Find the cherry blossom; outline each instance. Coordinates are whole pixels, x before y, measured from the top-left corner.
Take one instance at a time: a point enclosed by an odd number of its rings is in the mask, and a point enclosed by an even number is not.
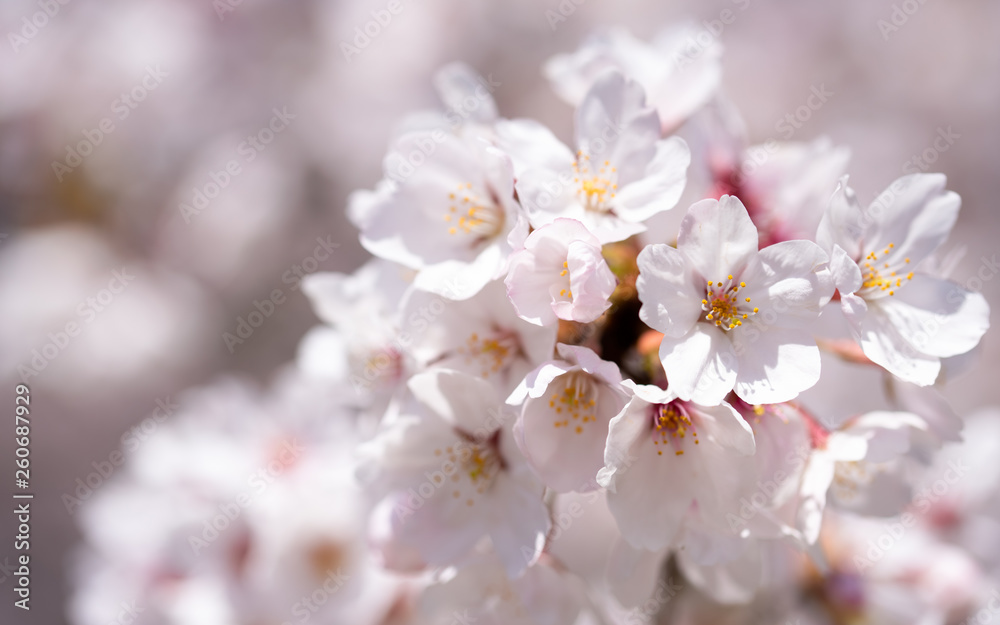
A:
[[[601,243],[577,220],[560,218],[532,232],[525,241],[524,248],[513,255],[506,283],[511,302],[520,317],[537,325],[551,325],[558,319],[586,323],[596,320],[611,304],[609,300],[616,286],[616,279],[601,255]]]
[[[849,322],[852,333],[867,357],[903,380],[923,386],[933,384],[941,370],[941,359],[960,355],[974,348],[989,327],[989,307],[982,294],[971,292],[951,281],[928,274],[921,267],[947,238],[958,216],[961,201],[958,195],[945,189],[946,178],[939,174],[912,174],[898,179],[877,197],[867,210],[863,210],[844,177],[830,202],[817,234],[817,241],[829,252],[843,311]]]
[[[708,405],[720,403],[731,389],[749,404],[774,403],[790,400],[820,379],[820,352],[807,328],[809,322],[816,319],[832,288],[826,273],[827,254],[810,241],[787,241],[758,250],[758,233],[740,200],[730,195],[718,200],[708,199],[692,205],[682,223],[676,248],[661,244],[648,246],[639,255],[638,293],[643,305],[640,316],[650,326],[664,333],[659,355],[672,389],[682,398]]]

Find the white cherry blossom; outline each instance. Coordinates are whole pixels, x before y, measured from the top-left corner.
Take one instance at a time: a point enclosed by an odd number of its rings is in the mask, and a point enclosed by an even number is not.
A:
[[[465,301],[452,301],[437,295],[417,290],[409,293],[402,307],[400,332],[398,342],[420,367],[433,366],[461,371],[490,382],[502,397],[506,397],[532,369],[552,357],[556,336],[555,327],[539,327],[518,317],[507,300],[503,283],[497,281],[487,285],[476,295]]]
[[[973,349],[989,327],[989,306],[982,294],[971,292],[955,283],[923,271],[921,266],[946,240],[957,218],[961,200],[956,193],[945,190],[946,178],[940,174],[912,174],[898,179],[876,198],[867,210],[862,209],[845,177],[831,200],[817,233],[817,242],[829,252],[842,309],[850,324],[852,334],[868,358],[905,381],[924,386],[934,383],[941,369],[941,359],[963,354]]]
[[[611,421],[605,454],[605,463],[596,480],[608,490],[608,504],[626,541],[635,548],[651,551],[661,550],[677,542],[690,512],[695,509],[700,520],[722,532],[728,532],[724,525],[726,513],[739,507],[739,497],[745,490],[744,478],[748,476],[749,460],[755,449],[752,429],[730,405],[704,406],[681,400],[672,391],[626,381],[622,384],[635,394],[628,405]]]
[[[833,291],[826,270],[826,253],[810,241],[785,241],[758,251],[758,233],[740,200],[731,195],[718,200],[706,199],[691,206],[681,226],[676,248],[661,244],[648,246],[639,254],[637,287],[642,306],[639,318],[664,334],[660,347],[660,358],[672,389],[682,398],[708,405],[720,403],[731,389],[748,404],[775,403],[788,400],[815,384],[820,374],[820,353],[808,329]]]
[[[489,537],[509,576],[514,578],[539,557],[549,525],[548,513],[542,498],[543,488],[524,461],[512,439],[505,407],[490,384],[483,380],[452,370],[434,369],[411,377],[408,385],[414,400],[361,450],[360,479],[387,497],[393,509],[388,530],[397,547],[418,554],[425,566],[440,567],[454,564],[469,553],[485,537]]]
[[[601,360],[593,351],[585,347],[560,344],[556,347],[561,358],[548,361],[527,375],[508,400],[511,404],[521,404],[521,413],[515,425],[514,432],[518,445],[528,462],[547,486],[559,492],[586,491],[596,488],[596,475],[602,467],[610,420],[618,414],[629,400],[620,386],[622,379],[619,369],[614,363]]]
[[[576,111],[576,153],[564,145],[546,128],[534,121],[518,120],[499,123],[497,129],[499,145],[512,156],[518,179],[516,189],[533,227],[540,228],[560,216],[579,220],[603,243],[619,241],[645,230],[644,221],[675,206],[684,188],[691,152],[681,138],[660,139],[659,119],[655,110],[647,106],[642,86],[611,69],[596,80]]]
[[[557,55],[546,63],[544,70],[559,95],[570,104],[576,106],[583,100],[588,90],[601,74],[609,69],[617,69],[639,82],[648,94],[650,102],[657,109],[664,131],[675,129],[715,95],[721,78],[721,47],[714,38],[707,46],[696,43],[695,36],[700,34],[692,23],[664,29],[650,44],[640,40],[621,27],[590,36],[575,53]]]
[[[520,317],[538,325],[551,325],[559,319],[588,323],[600,317],[611,305],[609,300],[617,284],[616,279],[601,254],[601,243],[577,220],[560,218],[532,232],[527,238],[522,249],[512,256],[506,283],[509,299]]]
[[[514,180],[510,159],[482,139],[474,137],[459,137],[439,130],[407,133],[398,140],[385,162],[385,175],[395,181],[394,187],[369,195],[362,226],[361,242],[373,255],[416,269],[415,286],[455,300],[468,299],[487,283],[505,275],[510,252],[520,247],[528,233],[528,226],[514,197]]]

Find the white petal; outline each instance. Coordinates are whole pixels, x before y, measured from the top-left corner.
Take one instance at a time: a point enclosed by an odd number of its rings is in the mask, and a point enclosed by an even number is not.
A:
[[[695,270],[706,280],[725,280],[729,274],[738,275],[758,249],[758,232],[741,201],[734,196],[723,196],[718,200],[706,199],[692,205],[682,223],[678,238],[678,248],[687,258]]]
[[[748,285],[740,291],[740,296],[751,297],[751,305],[760,309],[755,320],[762,320],[769,325],[789,327],[800,327],[815,322],[823,306],[833,294],[833,283],[831,275],[825,270],[828,257],[817,244],[803,240],[781,242],[764,248],[750,259],[740,279]]]
[[[574,160],[573,151],[556,138],[552,132],[542,124],[533,120],[518,119],[497,121],[496,128],[499,147],[509,154],[513,160],[515,177],[520,178],[528,169],[540,169],[552,171],[560,171],[570,165]]]
[[[618,215],[629,221],[644,221],[656,214],[673,208],[677,203],[686,185],[686,172],[691,160],[690,150],[685,142],[677,136],[657,142],[655,156],[646,168],[645,175],[640,179],[620,188],[614,202],[615,210]]]
[[[855,261],[850,258],[845,250],[839,245],[834,245],[830,260],[830,269],[835,288],[839,290],[842,295],[853,293],[862,287],[862,275],[859,267]]]
[[[866,356],[871,360],[902,380],[921,386],[928,386],[935,382],[941,367],[940,358],[922,353],[911,345],[900,333],[891,319],[884,311],[880,302],[895,299],[887,297],[875,304],[869,305],[867,313],[857,324],[859,342]]]
[[[693,501],[691,476],[677,471],[690,468],[690,464],[671,454],[663,456],[657,454],[650,437],[634,447],[635,458],[625,471],[616,477],[614,491],[609,490],[607,496],[608,505],[625,539],[635,548],[653,551],[661,550],[673,544]],[[650,491],[651,485],[656,485],[655,495]]]
[[[789,401],[805,390],[814,386],[820,377],[820,353],[812,335],[808,331],[773,327],[754,335],[755,328],[743,328],[734,334],[734,345],[738,353],[739,369],[734,390],[739,397],[750,404],[769,404]]]
[[[442,369],[433,369],[413,376],[408,383],[408,387],[415,397],[443,419],[471,434],[486,435],[500,427],[501,419],[497,410],[501,405],[491,384],[479,378],[455,371]]]
[[[433,79],[434,85],[446,108],[450,111],[459,112],[471,121],[482,123],[488,123],[497,118],[497,111],[495,102],[489,92],[483,85],[483,79],[470,67],[462,63],[451,63],[438,70]],[[466,103],[470,99],[476,102],[476,107],[471,107]]]
[[[558,492],[583,492],[596,488],[595,477],[604,465],[604,453],[608,436],[609,422],[626,405],[626,396],[615,388],[595,381],[594,386],[597,393],[596,404],[592,410],[581,411],[581,415],[592,415],[597,419],[585,423],[567,416],[567,410],[555,399],[555,407],[551,407],[549,396],[527,400],[515,428],[515,437],[528,462],[547,486]],[[557,379],[547,395],[560,395],[562,387]]]
[[[916,275],[895,292],[895,297],[881,299],[879,303],[881,310],[906,340],[921,353],[939,357],[948,357],[965,353],[976,346],[989,327],[989,306],[982,294],[970,292],[954,282],[925,275]]]
[[[643,304],[639,313],[640,319],[655,329],[675,338],[686,335],[703,313],[700,303],[700,295],[692,283],[685,258],[679,251],[665,244],[648,245],[641,251],[637,259],[639,274],[636,284],[639,298]]]
[[[853,191],[848,185],[848,176],[843,176],[829,202],[816,234],[816,241],[826,252],[832,252],[834,246],[840,246],[853,260],[861,256],[861,243],[871,224],[871,219],[866,217]]]
[[[919,263],[931,254],[946,240],[957,218],[961,203],[960,197],[953,192],[945,191],[946,177],[942,174],[912,174],[898,179],[879,195],[868,210],[876,223],[870,241],[866,241],[865,250],[880,251],[894,244],[892,257],[910,257],[914,264]]]
[[[598,77],[575,113],[577,147],[596,161],[611,160],[618,171],[620,186],[625,185],[640,178],[653,158],[660,135],[660,124],[656,110],[645,105],[645,94],[640,84],[625,78],[620,72],[612,70]]]
[[[512,579],[521,575],[525,569],[535,563],[542,550],[550,525],[548,510],[542,498],[543,491],[540,487],[523,481],[500,476],[493,485],[488,504],[491,508],[489,533],[496,552],[504,564],[508,577]]]
[[[719,444],[744,455],[753,455],[755,451],[755,444],[753,431],[750,426],[733,407],[724,402],[716,406],[692,406],[698,414],[706,434]]]
[[[671,388],[680,398],[704,405],[716,405],[722,402],[737,380],[737,359],[733,353],[732,345],[722,330],[706,323],[696,323],[690,333],[679,339],[664,336],[658,352]]]
[[[637,606],[651,598],[658,585],[665,553],[660,551],[651,551],[633,548],[627,541],[620,538],[614,542],[608,564],[608,581],[615,598],[626,608]]]

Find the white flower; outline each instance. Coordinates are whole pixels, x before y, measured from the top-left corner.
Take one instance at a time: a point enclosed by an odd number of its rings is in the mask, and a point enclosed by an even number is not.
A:
[[[834,147],[828,138],[823,137],[811,142],[771,142],[749,147],[739,154],[741,161],[732,171],[716,173],[721,179],[716,182],[716,196],[724,194],[736,195],[741,198],[761,236],[760,246],[765,247],[779,241],[802,239],[812,239],[823,214],[823,209],[848,163],[850,152],[846,147]]]
[[[415,375],[408,384],[415,401],[363,447],[359,478],[387,495],[394,506],[390,530],[397,547],[418,553],[428,567],[454,564],[476,546],[483,537],[489,536],[510,577],[516,577],[539,556],[549,525],[548,512],[542,499],[543,487],[539,484],[513,443],[500,400],[490,383],[458,372],[438,369]]]
[[[326,323],[310,330],[299,344],[297,365],[308,375],[349,383],[365,404],[375,396],[389,396],[405,378],[407,367],[396,338],[398,309],[404,293],[409,288],[412,271],[388,261],[373,259],[351,274],[324,272],[308,275],[301,281],[302,288],[312,304],[317,316]]]
[[[684,189],[691,152],[681,138],[660,139],[659,119],[655,110],[647,107],[642,87],[616,71],[608,71],[596,81],[576,111],[576,142],[578,149],[575,154],[543,126],[535,122],[520,120],[497,123],[499,144],[514,158],[518,194],[533,227],[539,228],[559,217],[578,219],[603,243],[623,240],[646,229],[642,222],[659,213],[673,208]]]
[[[664,334],[659,355],[671,387],[681,398],[708,405],[719,404],[730,390],[750,404],[785,402],[816,383],[820,370],[820,355],[814,339],[803,326],[816,319],[832,288],[825,270],[827,256],[816,244],[806,241],[785,241],[758,251],[758,233],[741,202],[733,196],[724,196],[719,200],[706,199],[691,206],[681,226],[676,249],[663,244],[647,246],[638,256],[640,274],[636,284],[642,305],[639,318]]]
[[[403,306],[399,342],[421,367],[433,366],[461,371],[490,382],[502,397],[506,397],[532,369],[552,357],[556,336],[556,327],[539,327],[518,317],[507,300],[503,284],[498,281],[489,284],[474,297],[463,301],[451,301],[436,295],[416,290],[409,294]]]
[[[400,138],[385,162],[385,174],[397,182],[393,188],[368,195],[360,242],[373,254],[417,270],[414,284],[419,288],[456,300],[466,299],[477,293],[487,282],[505,275],[510,252],[521,246],[527,234],[527,224],[514,197],[513,174],[509,159],[482,139],[458,137],[440,130],[409,133]]]
[[[610,68],[618,69],[641,84],[649,96],[651,104],[657,108],[664,130],[669,131],[678,127],[715,94],[721,79],[721,48],[714,39],[706,47],[695,42],[694,35],[699,34],[691,23],[665,30],[650,44],[637,39],[624,29],[618,28],[590,37],[576,53],[556,55],[546,63],[544,70],[559,95],[570,104],[576,106],[583,100],[587,91],[602,73]]]
[[[634,396],[624,410],[611,421],[605,456],[605,467],[600,470],[596,481],[608,489],[608,504],[624,537],[633,547],[650,551],[661,550],[676,543],[688,514],[695,510],[704,527],[727,533],[726,514],[739,509],[739,497],[744,491],[749,459],[755,449],[753,434],[749,426],[731,406],[725,403],[710,407],[682,401],[671,391],[625,381],[623,385],[633,391]]]
[[[805,541],[811,544],[818,539],[829,492],[837,506],[868,515],[888,516],[899,513],[910,500],[910,489],[896,469],[893,463],[910,449],[910,432],[927,430],[927,424],[912,413],[875,411],[859,416],[829,434],[813,427],[815,448],[810,455],[802,475],[799,491],[798,518],[797,524]]]
[[[586,491],[596,488],[595,477],[602,467],[610,420],[620,412],[629,399],[619,386],[622,380],[618,367],[614,363],[603,361],[587,347],[559,344],[557,348],[561,359],[548,361],[530,373],[507,401],[512,404],[522,404],[522,410],[514,429],[515,438],[526,459],[547,486],[559,492]]]
[[[506,282],[508,295],[518,315],[529,322],[539,325],[552,325],[559,319],[588,323],[595,320],[611,306],[609,299],[616,286],[616,279],[601,254],[601,243],[579,221],[560,218],[532,232],[527,238],[522,249],[512,256]]]
[[[982,294],[970,292],[953,282],[921,272],[920,267],[945,241],[956,221],[961,202],[957,193],[945,191],[946,177],[940,174],[915,174],[899,178],[875,200],[867,210],[862,209],[845,177],[831,200],[817,233],[817,242],[830,253],[831,266],[841,298],[842,309],[850,324],[852,333],[867,357],[903,380],[923,386],[935,383],[941,368],[941,359],[965,353],[974,348],[989,327],[989,306]]]

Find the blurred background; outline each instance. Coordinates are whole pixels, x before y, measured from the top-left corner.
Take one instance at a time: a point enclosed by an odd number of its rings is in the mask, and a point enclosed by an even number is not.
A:
[[[0,5],[0,266],[0,405],[12,415],[14,388],[26,374],[32,397],[32,612],[13,609],[12,575],[0,570],[0,623],[66,623],[67,563],[80,534],[62,496],[121,444],[123,434],[185,388],[206,383],[222,372],[240,372],[262,381],[294,357],[299,338],[317,321],[297,284],[303,275],[318,271],[350,271],[367,258],[343,212],[351,190],[372,187],[380,176],[380,161],[397,121],[408,112],[438,105],[429,79],[442,64],[460,59],[501,84],[494,93],[503,117],[536,117],[565,138],[572,132],[572,111],[551,90],[539,67],[550,55],[574,50],[592,30],[622,25],[646,40],[670,22],[687,19],[717,32],[725,48],[723,90],[742,110],[752,143],[824,136],[851,148],[851,181],[864,203],[904,172],[941,171],[963,199],[963,210],[950,244],[966,248],[952,278],[985,294],[994,310],[1000,309],[997,244],[1000,227],[1000,4],[994,0],[700,0],[644,1],[560,0],[400,0],[401,9],[371,37],[359,34],[386,0],[4,0]],[[958,413],[1000,401],[1000,332],[988,333],[974,368],[945,389]],[[816,89],[831,95],[788,135],[786,117],[805,104]],[[13,515],[0,515],[1,559],[12,556]],[[856,394],[825,398],[843,411],[861,409],[867,379]],[[265,318],[249,335],[230,338],[254,310]],[[0,441],[0,459],[13,458],[13,434],[5,424]]]

